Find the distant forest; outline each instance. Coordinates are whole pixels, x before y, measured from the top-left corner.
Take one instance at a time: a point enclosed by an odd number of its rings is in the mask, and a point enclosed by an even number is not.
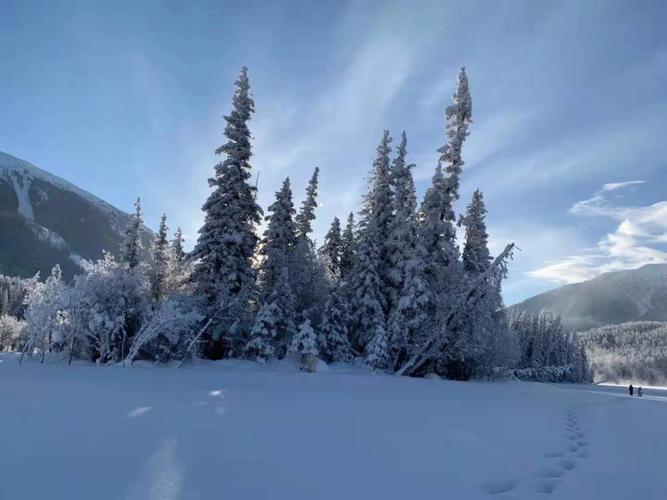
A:
[[[639,382],[655,385],[667,383],[667,323],[659,322],[630,322],[617,325],[611,325],[590,330],[578,334],[585,347],[596,382]]]

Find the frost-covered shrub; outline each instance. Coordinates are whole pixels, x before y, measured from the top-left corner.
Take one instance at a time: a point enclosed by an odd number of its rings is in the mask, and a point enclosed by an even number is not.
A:
[[[70,334],[74,336],[72,343],[75,352],[79,355],[101,363],[121,361],[128,353],[134,337],[139,330],[148,310],[147,285],[138,271],[116,261],[110,254],[106,254],[103,258],[91,265],[85,274],[76,277],[67,302],[70,326]]]
[[[37,282],[29,289],[26,299],[26,308],[24,313],[26,328],[28,335],[24,348],[24,352],[31,354],[35,352],[41,353],[42,361],[46,352],[54,350],[59,352],[65,344],[69,325],[69,317],[65,309],[67,301],[67,287],[62,281],[62,274],[57,264],[53,269],[51,274],[44,283]]]
[[[182,359],[194,337],[197,325],[204,317],[199,313],[193,300],[185,295],[173,295],[162,301],[154,311],[146,316],[145,322],[134,339],[126,359],[130,362],[139,357],[150,359],[160,362],[164,362],[174,359]]]

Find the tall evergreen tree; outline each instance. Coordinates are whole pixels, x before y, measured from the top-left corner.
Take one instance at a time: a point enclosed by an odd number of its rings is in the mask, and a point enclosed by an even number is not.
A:
[[[472,200],[468,206],[465,215],[460,219],[459,224],[465,226],[465,241],[462,255],[463,267],[466,273],[473,276],[479,275],[487,269],[492,259],[488,247],[488,236],[485,219],[487,212],[484,202],[482,193],[478,188],[473,194]]]
[[[352,341],[355,348],[359,351],[363,351],[367,344],[376,336],[380,334],[385,335],[385,303],[384,286],[378,267],[379,260],[379,252],[375,242],[374,234],[366,229],[363,233],[359,245],[356,266],[349,283],[353,311],[352,334]]]
[[[387,255],[389,267],[387,275],[390,288],[390,308],[395,307],[404,284],[406,272],[405,265],[413,256],[416,244],[416,199],[414,182],[412,176],[411,169],[414,165],[407,165],[405,160],[407,140],[405,132],[403,132],[397,154],[392,165],[391,176],[393,191],[395,213],[390,223],[387,245]]]
[[[296,217],[296,224],[297,236],[300,238],[307,238],[312,231],[312,224],[315,219],[315,210],[317,206],[317,195],[319,171],[319,167],[316,167],[306,189],[306,197],[303,202],[299,213]]]
[[[471,308],[466,317],[466,323],[458,333],[453,348],[459,351],[458,357],[472,360],[477,364],[477,368],[489,368],[496,364],[502,363],[502,355],[507,342],[507,328],[500,289],[500,276],[493,276],[481,285],[484,289],[480,299]],[[488,247],[488,238],[485,219],[487,213],[481,190],[476,190],[464,216],[460,220],[460,224],[465,226],[465,240],[463,254],[463,268],[467,279],[470,283],[488,270],[492,260]]]
[[[447,183],[448,194],[452,203],[459,198],[460,177],[464,163],[462,159],[462,145],[469,134],[468,128],[472,120],[472,101],[469,89],[469,83],[464,67],[459,71],[457,87],[453,97],[453,104],[445,109],[447,143],[438,151],[442,154],[439,161],[445,163],[448,176]]]
[[[404,362],[413,350],[424,342],[429,326],[429,308],[434,302],[434,298],[426,280],[425,269],[425,251],[421,245],[417,244],[406,257],[403,267],[403,283],[395,306],[392,310],[388,320],[387,333],[392,364],[396,369]]]
[[[384,281],[389,270],[388,253],[388,241],[391,222],[393,218],[393,197],[391,185],[392,177],[390,157],[392,139],[386,129],[377,148],[377,154],[373,164],[368,192],[365,196],[361,213],[361,230],[373,235],[379,254],[378,270],[382,273]]]
[[[319,168],[316,167],[306,189],[306,197],[296,218],[296,227],[297,239],[290,266],[290,278],[295,295],[297,313],[314,322],[318,319],[324,303],[324,295],[326,291],[326,271],[317,258],[314,241],[309,237],[312,230],[312,224],[315,219],[315,210],[317,206],[317,195]]]
[[[456,217],[452,206],[459,196],[459,180],[464,163],[462,159],[462,145],[469,134],[468,128],[471,121],[472,105],[467,76],[463,67],[459,74],[457,88],[453,98],[454,103],[445,109],[447,142],[439,151],[441,155],[431,186],[426,193],[420,211],[420,238],[426,252],[426,270],[428,282],[435,296],[453,296],[461,286],[462,277],[459,262],[459,250],[456,243],[456,233],[454,225]],[[447,177],[441,172],[444,163]]]
[[[347,281],[349,278],[355,266],[357,246],[355,227],[354,215],[352,212],[348,215],[346,226],[342,234],[341,238],[340,271],[340,277],[342,281]]]
[[[427,191],[420,209],[419,244],[423,247],[425,267],[425,276],[432,302],[427,308],[429,316],[433,318],[448,309],[465,287],[464,276],[460,260],[460,254],[456,241],[456,233],[454,225],[456,218],[453,208],[454,201],[458,198],[459,180],[463,168],[462,147],[468,133],[468,127],[471,121],[471,101],[465,69],[461,69],[459,80],[453,103],[445,109],[447,142],[439,151],[441,155],[431,185]],[[456,378],[466,378],[470,376],[470,368],[461,361],[451,339],[441,354],[437,369],[443,371],[447,370]],[[461,336],[466,327],[457,321],[449,325],[448,331],[441,331],[440,327],[433,330],[433,335],[444,335],[452,339]],[[446,178],[443,172],[443,164],[447,174]]]
[[[331,226],[324,239],[324,243],[319,252],[321,257],[328,272],[329,277],[335,282],[339,280],[341,275],[341,260],[343,248],[343,242],[341,232],[340,220],[334,216]]]
[[[443,174],[441,164],[439,164],[432,179],[432,183],[426,192],[420,209],[419,240],[424,249],[426,266],[425,274],[434,296],[445,293],[451,293],[458,284],[459,251],[456,242],[456,233],[453,223],[453,212],[450,199],[447,193],[447,184]]]
[[[143,225],[140,198],[137,198],[135,205],[135,212],[132,217],[130,224],[126,231],[124,245],[122,251],[122,261],[127,264],[129,268],[135,268],[139,263],[142,249],[143,249],[142,237]]]
[[[295,212],[292,199],[292,193],[289,178],[285,178],[281,188],[276,194],[276,200],[267,210],[272,213],[266,217],[268,224],[261,243],[260,253],[264,257],[259,270],[260,296],[265,301],[273,292],[284,270],[288,265],[297,241],[295,224],[293,219]]]
[[[174,234],[172,242],[172,251],[176,265],[182,264],[185,260],[186,255],[183,247],[184,239],[180,225]]]
[[[150,278],[151,292],[152,298],[154,302],[159,302],[163,297],[165,292],[169,269],[169,243],[167,237],[168,228],[166,222],[166,214],[163,214],[160,220],[159,230],[155,238],[152,249],[152,257]]]
[[[380,345],[386,345],[386,312],[388,308],[387,277],[388,272],[387,243],[392,216],[392,203],[390,161],[389,155],[391,150],[389,132],[385,131],[377,149],[377,155],[373,165],[368,191],[364,198],[361,214],[360,232],[357,258],[355,262],[355,269],[349,283],[351,294],[352,307],[355,312],[353,324],[353,343],[358,350],[362,350],[372,341],[376,343],[376,351]]]
[[[209,185],[214,188],[203,208],[205,220],[191,257],[197,261],[192,276],[211,307],[211,313],[215,313],[223,303],[235,303],[235,310],[229,314],[237,319],[232,325],[219,324],[210,334],[215,344],[224,332],[233,338],[244,331],[250,307],[250,301],[255,291],[255,274],[252,263],[258,239],[254,226],[260,222],[262,212],[255,200],[255,188],[249,182],[251,175],[251,135],[247,125],[254,110],[254,103],[250,95],[247,68],[243,67],[235,86],[232,112],[224,118],[227,123],[224,134],[228,141],[214,152],[227,157],[215,167],[215,177],[209,180]],[[211,346],[209,356],[216,357],[222,355],[228,346]]]
[[[284,266],[270,294],[262,304],[250,333],[250,338],[245,347],[245,353],[248,358],[265,361],[276,357],[280,359],[284,357],[295,331],[295,323],[294,298],[289,281],[289,270]]]
[[[320,329],[320,339],[321,351],[327,362],[346,361],[352,360],[352,350],[349,339],[349,334],[348,325],[350,321],[350,310],[344,295],[340,293],[340,288],[334,286],[329,296],[323,313],[323,317]]]

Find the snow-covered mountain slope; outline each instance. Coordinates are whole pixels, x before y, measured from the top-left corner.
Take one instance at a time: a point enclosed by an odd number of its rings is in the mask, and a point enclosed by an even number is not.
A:
[[[623,388],[527,383],[458,382],[384,375],[345,365],[332,366],[329,372],[301,373],[286,364],[261,365],[243,361],[202,362],[179,369],[164,366],[102,367],[82,362],[39,365],[39,359],[28,359],[19,367],[16,354],[0,353],[0,427],[11,431],[2,432],[0,490],[6,499],[149,500],[233,499],[238,500],[502,500],[592,500],[664,500],[667,489],[665,424],[667,408],[665,391],[645,390],[643,398],[629,398]]]
[[[578,330],[583,330],[611,324],[618,324],[631,321],[667,321],[667,264],[649,264],[637,269],[606,273],[585,282],[564,286],[531,298],[510,308],[512,310],[535,312],[545,309],[561,316],[565,325]]]
[[[51,267],[57,263],[61,265],[64,274],[68,278],[79,272],[81,259],[95,259],[101,257],[103,249],[117,254],[122,239],[122,235],[129,222],[129,215],[69,182],[16,157],[0,152],[0,274],[30,276],[39,271],[43,275],[48,274]]]

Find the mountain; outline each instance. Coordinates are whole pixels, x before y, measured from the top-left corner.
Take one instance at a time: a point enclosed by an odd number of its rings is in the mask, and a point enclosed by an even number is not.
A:
[[[27,277],[32,276],[39,271],[45,277],[56,263],[60,264],[64,275],[68,279],[80,272],[82,261],[100,258],[104,249],[118,255],[124,232],[130,221],[129,215],[84,190],[25,161],[0,151],[0,274]],[[146,231],[146,244],[152,235]]]
[[[631,321],[667,321],[667,264],[649,264],[637,269],[606,273],[584,282],[564,286],[536,296],[509,308],[513,311],[525,311],[536,313],[544,309],[561,316],[565,326],[578,330],[583,330],[613,324],[618,324]]]

